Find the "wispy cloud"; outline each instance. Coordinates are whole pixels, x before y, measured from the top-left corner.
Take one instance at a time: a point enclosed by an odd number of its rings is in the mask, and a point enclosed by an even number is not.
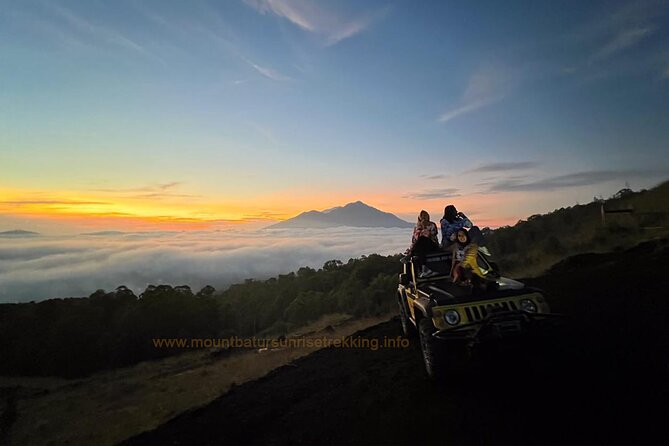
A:
[[[271,80],[278,82],[286,82],[294,80],[271,68],[262,66],[248,60],[245,61],[260,74],[265,77]]]
[[[449,176],[444,174],[428,175],[424,174],[419,176],[421,178],[429,180],[437,180],[444,179],[448,177]]]
[[[612,9],[605,5],[606,11],[570,30],[562,36],[566,44],[584,44],[588,45],[604,41],[609,42],[626,30],[637,29],[648,27],[653,21],[666,13],[666,4],[663,0],[630,2],[616,9]]]
[[[326,43],[327,46],[331,46],[336,44],[339,42],[354,36],[363,31],[371,24],[373,17],[369,16],[367,17],[363,17],[346,23],[328,33]]]
[[[459,189],[455,188],[445,188],[441,189],[431,189],[420,192],[412,193],[408,193],[403,196],[403,198],[407,198],[421,200],[425,200],[441,198],[448,198],[453,197],[460,196]]]
[[[83,206],[96,205],[108,205],[111,203],[96,201],[84,201],[62,200],[55,200],[49,199],[39,200],[28,199],[24,200],[0,201],[0,205],[22,206],[37,205],[61,205],[74,206],[79,205]]]
[[[470,173],[481,173],[502,172],[520,170],[524,170],[534,168],[541,164],[536,162],[524,161],[526,162],[504,162],[484,164],[478,167],[470,169],[465,172]]]
[[[174,188],[181,185],[182,183],[183,182],[174,181],[172,182],[171,182],[159,184],[156,187],[155,185],[156,188],[161,190],[165,190],[169,189]]]
[[[372,22],[384,14],[385,10],[370,14],[366,14],[355,17],[344,17],[340,14],[325,7],[331,5],[326,2],[317,2],[302,0],[244,0],[247,4],[263,15],[270,13],[287,20],[305,31],[322,36],[325,40],[325,45],[330,46],[361,33],[370,26]]]
[[[257,211],[259,212],[244,215],[244,219],[250,221],[264,221],[266,220],[271,221],[275,221],[285,219],[286,215],[283,213],[265,210]]]
[[[511,91],[515,82],[515,77],[500,67],[494,68],[486,68],[475,73],[469,78],[467,86],[462,96],[460,104],[444,112],[439,116],[438,121],[444,123],[448,122],[458,117],[491,105],[505,98]]]
[[[198,195],[180,193],[176,191],[183,183],[176,181],[163,183],[132,188],[120,189],[107,189],[109,188],[94,189],[95,192],[101,192],[113,197],[120,197],[130,199],[155,199],[157,200],[169,198],[190,198],[188,199],[202,198]]]
[[[633,28],[623,30],[616,35],[607,43],[593,54],[590,59],[590,63],[602,61],[611,57],[618,53],[630,48],[638,44],[652,33],[652,27],[644,27],[642,28]]]
[[[661,177],[669,175],[669,169],[640,169],[618,170],[597,170],[580,172],[552,177],[531,181],[526,181],[511,179],[506,179],[496,182],[489,187],[488,192],[539,191],[550,191],[567,188],[592,185],[615,181],[627,181],[635,179],[646,179],[650,177]]]
[[[148,50],[145,46],[132,39],[120,31],[107,26],[99,25],[76,13],[60,5],[51,4],[49,7],[56,17],[63,21],[74,31],[81,36],[85,38],[87,44],[91,39],[95,42],[119,47],[134,52],[147,58],[165,65],[165,61],[159,56],[153,52]]]
[[[315,3],[291,1],[287,0],[245,0],[245,3],[252,7],[262,14],[273,13],[280,17],[286,18],[294,24],[308,31],[316,32],[318,28],[315,23],[315,19],[318,15],[319,9]]]
[[[575,28],[570,30],[561,37],[561,44],[578,50],[581,55],[585,49],[584,62],[572,64],[564,74],[577,74],[585,77],[586,81],[602,79],[621,73],[634,73],[657,70],[655,53],[653,55],[653,45],[648,45],[648,51],[637,50],[644,42],[656,39],[662,33],[658,32],[661,22],[665,20],[668,10],[666,1],[651,1],[630,2],[616,9],[607,8],[607,11]]]
[[[273,144],[278,144],[279,142],[274,133],[271,129],[254,121],[247,121],[248,125],[256,132],[261,135],[269,142]]]
[[[143,192],[164,191],[176,188],[182,185],[184,183],[177,181],[170,182],[153,184],[137,187],[121,189],[115,189],[103,188],[93,189],[94,191],[99,192],[119,192],[126,193]]]
[[[505,176],[502,178],[498,177],[488,178],[484,178],[483,181],[476,183],[476,187],[485,187],[487,188],[497,184],[502,181],[507,182],[507,181],[520,182],[527,181],[530,177],[527,175],[511,175],[509,176]]]
[[[168,30],[171,35],[179,35],[185,38],[195,38],[199,41],[204,41],[209,45],[213,43],[217,49],[223,51],[225,55],[236,58],[251,68],[257,73],[266,78],[278,82],[288,82],[294,79],[263,63],[258,63],[242,49],[245,45],[234,31],[234,27],[227,21],[217,8],[201,5],[201,12],[202,16],[194,20],[176,20],[172,18],[168,19],[139,7],[139,10],[146,19],[159,24]],[[226,81],[226,84],[238,86],[248,83],[250,79],[235,79]]]
[[[128,198],[137,199],[154,199],[177,198],[187,198],[191,199],[200,197],[198,195],[188,194],[183,194],[168,192],[154,192],[152,193],[138,194],[126,197]]]
[[[472,112],[492,104],[500,100],[505,96],[499,95],[497,96],[492,96],[487,98],[483,98],[479,100],[473,101],[461,106],[450,110],[441,114],[438,120],[443,123],[447,122],[462,115]]]

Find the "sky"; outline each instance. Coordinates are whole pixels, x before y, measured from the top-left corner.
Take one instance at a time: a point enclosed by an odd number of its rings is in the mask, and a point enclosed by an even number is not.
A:
[[[216,1],[0,1],[0,230],[22,229],[57,234],[102,230],[219,230],[242,225],[261,227],[312,209],[325,209],[359,200],[413,222],[421,209],[429,210],[437,220],[445,205],[453,203],[481,226],[509,225],[529,215],[609,196],[624,187],[649,188],[669,178],[669,1],[626,2],[606,1],[521,2],[236,0]]]

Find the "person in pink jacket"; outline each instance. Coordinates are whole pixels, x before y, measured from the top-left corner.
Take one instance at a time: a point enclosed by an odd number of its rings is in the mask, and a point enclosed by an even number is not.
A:
[[[419,258],[416,263],[420,268],[419,278],[429,277],[436,274],[427,268],[426,263],[426,255],[439,250],[438,231],[436,224],[430,221],[430,216],[427,211],[423,210],[419,214],[418,219],[413,231],[412,242],[406,253],[409,256],[415,256]]]

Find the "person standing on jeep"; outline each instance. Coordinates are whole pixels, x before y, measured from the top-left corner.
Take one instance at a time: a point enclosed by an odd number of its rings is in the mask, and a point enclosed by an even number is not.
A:
[[[413,231],[412,242],[406,253],[409,256],[414,256],[418,257],[418,266],[422,267],[418,277],[427,277],[436,274],[426,267],[426,255],[439,249],[438,234],[438,230],[436,224],[430,221],[430,216],[427,211],[423,210],[419,214],[418,219]]]
[[[451,247],[455,241],[455,235],[459,229],[466,228],[471,228],[473,225],[471,221],[462,213],[457,211],[454,205],[447,205],[444,210],[444,215],[440,222],[442,238],[441,243],[442,248],[446,249]]]

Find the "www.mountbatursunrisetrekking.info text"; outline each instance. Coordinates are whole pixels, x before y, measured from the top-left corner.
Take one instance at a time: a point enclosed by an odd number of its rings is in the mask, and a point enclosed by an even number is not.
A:
[[[152,338],[154,348],[178,348],[185,349],[214,348],[273,349],[300,348],[329,348],[366,349],[374,351],[381,349],[406,348],[410,346],[409,340],[400,336],[392,338],[384,337],[383,339],[356,337],[342,337],[330,338],[326,337],[269,339],[252,337],[248,338],[234,337],[224,338]]]

